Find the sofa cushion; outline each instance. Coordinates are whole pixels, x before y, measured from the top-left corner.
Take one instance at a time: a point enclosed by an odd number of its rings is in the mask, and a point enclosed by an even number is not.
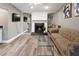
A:
[[[57,28],[50,28],[49,31],[51,33],[58,33],[59,29]]]
[[[51,36],[55,39],[62,39],[63,38],[60,34],[56,33],[52,33]]]
[[[71,40],[71,33],[70,29],[65,28],[62,28],[59,30],[59,34],[66,38],[66,39]]]
[[[77,37],[76,37],[74,41],[79,42],[79,36]]]
[[[70,41],[65,38],[65,37],[61,36],[60,34],[54,33],[51,34],[52,37],[54,37],[56,41],[56,40],[62,42],[62,43],[68,43]],[[63,42],[62,41],[63,41]]]
[[[70,43],[67,39],[63,38],[61,39],[56,39],[57,42],[61,50],[65,53],[66,53],[68,46]]]
[[[67,48],[70,43],[69,40],[68,40],[59,34],[55,33],[51,33],[53,34],[50,36],[54,37],[51,39],[54,39],[56,43],[56,44],[59,48],[61,51],[62,52],[63,50],[64,54],[66,54]]]
[[[75,31],[72,31],[71,34],[71,40],[74,41],[79,42],[79,32]]]

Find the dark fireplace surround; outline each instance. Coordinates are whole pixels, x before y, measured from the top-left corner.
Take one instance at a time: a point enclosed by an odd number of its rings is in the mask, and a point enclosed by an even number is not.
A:
[[[35,23],[35,33],[44,33],[45,27],[44,28],[44,23]]]

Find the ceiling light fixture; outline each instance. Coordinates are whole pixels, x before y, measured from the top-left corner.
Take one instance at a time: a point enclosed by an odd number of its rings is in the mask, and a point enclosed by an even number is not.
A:
[[[30,8],[33,9],[35,7],[31,6]]]
[[[48,9],[48,6],[45,6],[45,9]]]
[[[39,3],[34,3],[34,5],[41,4]]]

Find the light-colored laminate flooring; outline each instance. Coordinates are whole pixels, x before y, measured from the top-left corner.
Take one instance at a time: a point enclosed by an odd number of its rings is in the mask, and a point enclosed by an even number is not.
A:
[[[50,48],[51,48],[50,44],[48,44],[48,36],[46,35],[30,35],[24,34],[22,35],[12,42],[10,43],[0,44],[0,55],[3,56],[51,56],[54,54],[52,53]]]

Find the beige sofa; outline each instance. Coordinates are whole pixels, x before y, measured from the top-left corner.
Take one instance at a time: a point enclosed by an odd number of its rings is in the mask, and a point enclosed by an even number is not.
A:
[[[56,32],[53,32],[53,28],[51,31],[49,28],[49,32],[48,35],[51,39],[58,51],[60,55],[79,55],[79,49],[78,51],[79,47],[79,32],[77,31],[72,30],[67,28],[60,28],[58,32],[54,33]],[[57,29],[56,28],[56,30],[57,30]]]
[[[59,30],[58,26],[59,26],[61,25],[56,25],[52,24],[48,26],[48,32],[51,33],[57,33]]]

